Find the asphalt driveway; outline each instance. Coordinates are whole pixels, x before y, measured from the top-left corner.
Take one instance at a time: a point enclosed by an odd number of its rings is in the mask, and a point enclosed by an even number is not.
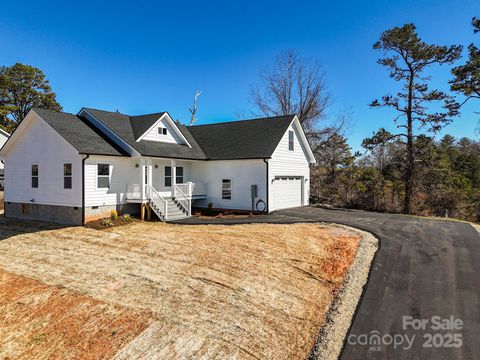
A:
[[[380,240],[380,247],[375,258],[368,283],[348,336],[341,359],[475,359],[480,353],[480,235],[474,228],[466,223],[434,220],[396,215],[350,210],[330,210],[308,207],[294,209],[281,211],[268,215],[242,219],[211,219],[209,223],[277,222],[281,223],[311,221],[333,222],[349,225],[374,233]],[[189,218],[181,223],[205,223],[205,219]]]

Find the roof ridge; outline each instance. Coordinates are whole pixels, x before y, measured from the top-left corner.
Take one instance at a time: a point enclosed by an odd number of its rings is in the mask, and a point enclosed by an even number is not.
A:
[[[268,120],[272,120],[278,118],[283,118],[294,117],[297,115],[293,114],[289,114],[291,115],[281,115],[269,117],[255,118],[250,119],[234,120],[222,122],[204,124],[196,125],[185,126],[185,127],[190,128],[192,128],[204,126],[219,125],[233,123],[251,122],[255,121]]]

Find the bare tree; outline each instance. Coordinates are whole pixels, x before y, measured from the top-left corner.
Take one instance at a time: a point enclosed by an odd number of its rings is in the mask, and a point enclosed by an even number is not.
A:
[[[331,97],[327,90],[325,75],[318,62],[299,57],[296,51],[288,50],[283,52],[276,57],[272,68],[260,73],[260,84],[251,88],[251,101],[263,116],[276,116],[296,114],[304,129],[309,140],[317,137],[327,129],[320,127],[320,121],[326,118],[326,111],[331,102]]]
[[[197,103],[197,99],[202,93],[202,91],[197,90],[194,96],[193,109],[192,108],[188,108],[191,113],[190,127],[191,126],[192,126],[197,119],[196,119]]]

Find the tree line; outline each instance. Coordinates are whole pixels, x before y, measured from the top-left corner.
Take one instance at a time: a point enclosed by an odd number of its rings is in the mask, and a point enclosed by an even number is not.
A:
[[[380,128],[362,142],[364,153],[353,153],[348,145],[346,135],[351,114],[348,110],[331,117],[327,112],[333,100],[328,90],[324,71],[317,61],[301,58],[295,50],[285,51],[275,58],[270,67],[261,73],[258,84],[252,86],[250,100],[257,110],[256,114],[266,116],[298,114],[318,163],[312,168],[311,196],[314,203],[398,213],[449,216],[480,222],[480,142],[467,138],[456,139],[448,134],[437,140],[437,133],[459,116],[463,105],[468,102],[480,99],[480,48],[474,44],[468,45],[466,58],[462,64],[451,68],[450,93],[432,87],[429,71],[433,66],[452,66],[462,57],[463,47],[459,45],[446,46],[427,43],[420,38],[413,23],[385,30],[372,48],[383,53],[378,62],[393,81],[392,91],[370,102],[372,108],[386,107],[392,110],[393,132]],[[61,107],[44,73],[37,68],[19,63],[9,67],[0,67],[0,126],[9,131],[13,131],[33,106],[61,111]],[[473,17],[472,24],[474,33],[480,32],[480,19]]]
[[[451,68],[452,78],[448,85],[451,91],[447,92],[431,87],[430,69],[434,66],[453,66],[462,56],[463,47],[459,45],[446,46],[427,43],[420,38],[413,23],[385,30],[372,48],[383,53],[377,62],[387,70],[387,74],[393,81],[392,91],[371,102],[370,107],[374,108],[385,107],[391,109],[395,133],[381,128],[361,143],[365,153],[353,154],[347,142],[345,128],[348,118],[341,114],[329,124],[326,115],[330,97],[326,89],[324,74],[318,64],[299,58],[295,51],[288,51],[278,56],[272,68],[261,74],[260,84],[252,88],[252,101],[262,115],[282,115],[295,112],[306,129],[306,134],[318,163],[312,168],[311,189],[312,202],[323,204],[397,213],[449,216],[476,221],[480,221],[480,146],[477,141],[467,138],[456,139],[448,135],[437,141],[437,134],[459,116],[462,106],[469,101],[480,98],[480,49],[474,44],[469,44],[467,57],[464,64]],[[475,33],[480,31],[480,19],[472,18],[472,26]]]

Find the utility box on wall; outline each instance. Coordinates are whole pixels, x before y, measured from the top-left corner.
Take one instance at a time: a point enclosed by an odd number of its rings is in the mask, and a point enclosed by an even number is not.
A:
[[[256,198],[257,196],[257,185],[251,185],[251,196],[252,198]]]

